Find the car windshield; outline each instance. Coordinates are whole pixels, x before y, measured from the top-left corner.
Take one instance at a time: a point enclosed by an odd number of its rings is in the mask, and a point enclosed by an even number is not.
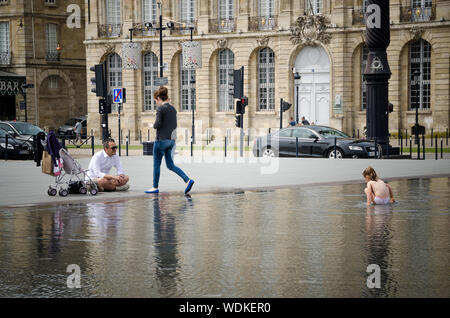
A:
[[[335,138],[333,137],[342,138],[349,138],[349,136],[342,132],[338,130],[330,128],[324,128],[317,131],[320,135],[326,138]]]
[[[77,121],[77,119],[73,118],[72,118],[68,120],[64,123],[64,125],[71,126],[75,126],[75,125]]]
[[[35,135],[40,132],[42,132],[44,131],[40,128],[36,126],[27,123],[11,122],[13,123],[9,123],[22,135]]]

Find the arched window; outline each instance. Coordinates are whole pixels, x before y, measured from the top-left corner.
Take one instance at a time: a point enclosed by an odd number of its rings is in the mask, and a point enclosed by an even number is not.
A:
[[[367,90],[366,83],[364,80],[364,76],[363,76],[367,63],[367,59],[369,51],[367,46],[363,45],[361,48],[361,55],[360,59],[361,71],[361,110],[366,110],[367,108]]]
[[[233,77],[229,71],[234,69],[234,55],[232,51],[228,49],[226,49],[219,52],[218,59],[218,72],[219,76],[218,81],[219,93],[218,97],[219,101],[219,112],[228,112],[234,110],[234,100],[233,96],[229,94],[229,86],[233,81]]]
[[[264,48],[259,51],[258,58],[258,99],[259,111],[273,111],[275,108],[275,66],[274,55],[273,51],[269,48]]]
[[[156,111],[156,104],[152,94],[159,88],[155,85],[155,81],[158,76],[158,61],[157,56],[152,52],[148,52],[143,57],[143,65],[144,65],[143,69],[144,75],[143,74],[144,84],[143,82],[144,88],[144,111]]]
[[[180,109],[182,111],[191,111],[193,106],[195,110],[196,97],[195,99],[196,91],[195,83],[191,83],[191,81],[196,81],[196,74],[195,70],[189,70],[183,69],[183,59],[181,53],[179,58],[180,78],[180,98],[181,102]],[[188,99],[190,95],[190,100]]]
[[[121,57],[117,54],[113,54],[108,57],[108,93],[112,95],[114,87],[115,88],[122,88],[122,62]],[[117,110],[117,104],[113,103],[111,108],[112,112],[116,112]]]
[[[415,109],[417,103],[419,103],[419,109],[430,109],[430,91],[431,69],[431,46],[426,40],[421,39],[411,43],[409,47],[409,105],[410,109]],[[415,71],[420,71],[420,76],[419,83],[415,83],[414,74]]]

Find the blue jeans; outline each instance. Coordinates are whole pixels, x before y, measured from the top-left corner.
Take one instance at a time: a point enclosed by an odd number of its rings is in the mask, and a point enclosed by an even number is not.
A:
[[[153,166],[153,187],[158,189],[160,174],[160,167],[162,160],[163,156],[165,157],[166,165],[168,169],[174,172],[182,178],[186,182],[190,180],[183,171],[173,163],[172,151],[175,145],[175,140],[159,140],[154,142],[153,151],[153,159],[154,157]]]

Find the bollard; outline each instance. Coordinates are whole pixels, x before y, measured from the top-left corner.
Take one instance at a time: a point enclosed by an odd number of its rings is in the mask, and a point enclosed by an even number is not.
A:
[[[358,128],[357,130],[357,136],[358,140],[360,136],[360,132]]]
[[[441,136],[441,159],[443,159],[443,140]]]
[[[139,130],[139,141],[141,145],[142,143],[142,139],[141,130]]]
[[[193,144],[192,135],[191,137],[191,143],[190,144],[191,148],[190,146],[191,150],[191,157],[193,157]]]
[[[433,128],[431,128],[431,134],[430,139],[431,143],[431,147],[433,147]]]
[[[423,148],[422,146],[423,150],[423,160],[425,160],[425,154],[426,150],[425,141],[425,134],[423,134],[422,136],[422,140],[423,146],[422,144]]]
[[[150,131],[148,128],[148,137],[147,141],[150,141]]]
[[[417,151],[417,159],[420,160],[420,155],[421,151],[420,146],[421,148],[420,143],[420,139],[419,137],[419,142],[417,144],[417,148],[418,146]]]
[[[446,145],[448,148],[448,128],[446,128]]]
[[[410,155],[412,159],[412,140],[410,135],[410,141],[409,139],[410,144],[409,142],[410,146]]]
[[[403,154],[403,137],[401,134],[400,145],[400,150],[402,156]]]
[[[398,130],[398,145],[400,145],[401,131],[399,127]]]
[[[336,152],[337,148],[336,150],[337,139],[338,138],[334,137],[334,159],[336,159]]]
[[[63,148],[67,150],[65,143],[65,137],[62,137],[62,148]]]
[[[437,134],[435,137],[435,160],[438,160],[438,151],[437,138]]]
[[[408,145],[408,138],[407,140],[408,135],[408,131],[409,130],[405,129],[405,136],[406,148]]]
[[[227,157],[227,136],[225,136],[224,139],[224,156]]]
[[[257,136],[256,138],[258,139],[256,139],[257,153],[257,157],[260,157],[260,140]]]
[[[6,133],[5,142],[5,161],[8,160],[8,133]],[[37,146],[36,135],[33,135],[33,141],[35,148],[36,150],[37,148]]]
[[[92,155],[93,157],[95,152],[94,149],[94,135],[91,135],[91,143]]]
[[[298,141],[298,137],[296,137],[296,156],[298,159],[299,155],[299,148]]]

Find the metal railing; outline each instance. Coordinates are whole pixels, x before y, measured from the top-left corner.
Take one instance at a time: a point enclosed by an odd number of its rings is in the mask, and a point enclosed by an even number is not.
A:
[[[170,29],[170,34],[173,35],[188,35],[190,34],[190,30],[189,27],[194,27],[193,31],[193,35],[196,35],[198,31],[196,22],[192,22],[194,23],[181,23],[183,24],[172,29]]]
[[[133,23],[133,35],[149,36],[153,36],[156,35],[156,30],[152,28],[145,28],[145,22],[140,22],[142,23]],[[151,23],[155,24],[154,22]]]
[[[54,51],[56,52],[47,52],[46,55],[46,61],[60,61],[60,52]]]
[[[212,33],[220,33],[235,32],[236,28],[236,21],[233,17],[228,19],[210,19],[209,22],[209,31]]]
[[[277,25],[277,16],[252,16],[254,17],[249,17],[249,31],[272,30],[274,30]]]
[[[122,28],[122,24],[99,24],[98,27],[98,37],[102,38],[103,37],[119,37],[121,36]]]
[[[433,6],[427,7],[401,7],[400,16],[400,22],[416,22],[431,21],[435,19],[436,9],[434,5]]]

